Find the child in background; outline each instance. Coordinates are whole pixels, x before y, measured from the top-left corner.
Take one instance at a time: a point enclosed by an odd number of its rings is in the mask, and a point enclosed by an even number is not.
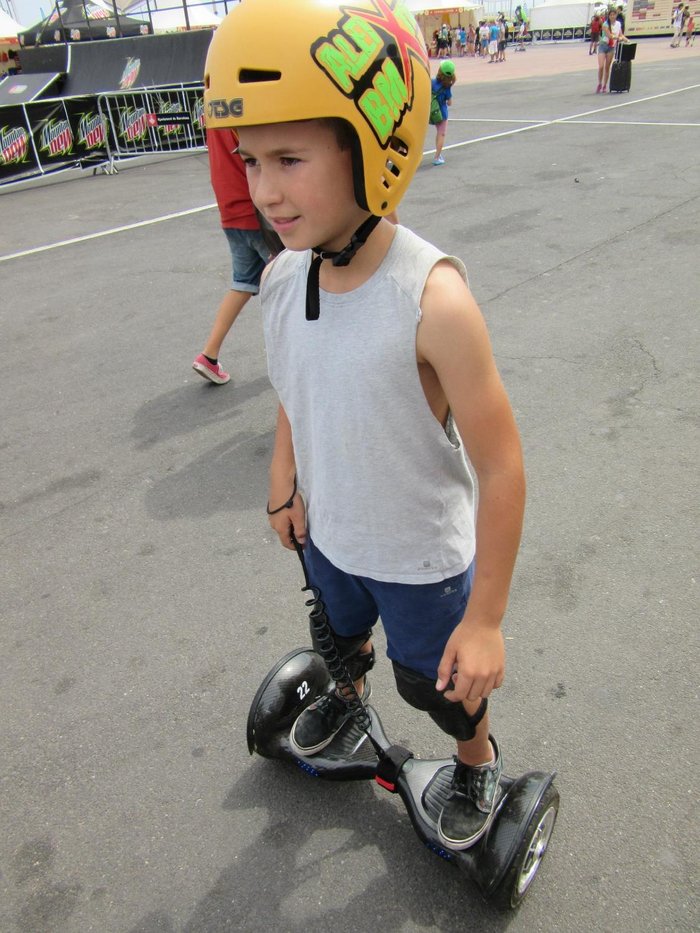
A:
[[[456,80],[454,63],[449,58],[440,64],[436,77],[432,79],[432,94],[436,96],[441,110],[443,119],[436,126],[435,155],[433,161],[434,166],[444,165],[445,160],[441,153],[445,142],[448,122],[448,110],[452,100],[452,87]]]

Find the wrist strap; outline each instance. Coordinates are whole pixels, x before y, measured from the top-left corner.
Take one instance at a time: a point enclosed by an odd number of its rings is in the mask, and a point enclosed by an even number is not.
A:
[[[288,509],[292,507],[294,499],[297,493],[297,478],[295,474],[293,485],[293,491],[289,499],[279,507],[271,510],[269,506],[269,500],[266,506],[266,511],[268,516],[277,514],[285,509]]]

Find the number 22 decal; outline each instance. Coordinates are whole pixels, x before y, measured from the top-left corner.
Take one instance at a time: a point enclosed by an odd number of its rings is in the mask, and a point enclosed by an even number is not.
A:
[[[310,690],[307,682],[303,681],[296,689],[300,700],[302,700],[309,694]]]

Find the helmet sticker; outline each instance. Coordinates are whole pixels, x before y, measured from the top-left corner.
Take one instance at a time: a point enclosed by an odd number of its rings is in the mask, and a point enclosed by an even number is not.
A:
[[[396,129],[400,125],[407,110],[412,108],[414,97],[413,67],[416,60],[428,73],[429,69],[425,47],[414,20],[400,0],[371,0],[377,12],[350,6],[340,7],[343,14],[336,28],[313,43],[310,51],[314,60],[345,96],[352,100],[383,148],[387,147]]]

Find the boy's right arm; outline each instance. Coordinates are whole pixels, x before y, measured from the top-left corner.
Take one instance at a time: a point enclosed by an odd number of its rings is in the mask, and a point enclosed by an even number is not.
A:
[[[289,421],[281,404],[278,409],[278,413],[274,447],[270,469],[270,479],[268,505],[269,524],[278,535],[283,546],[290,549],[294,548],[292,533],[302,547],[306,539],[306,521],[305,506],[302,496],[296,489],[296,467],[291,428]],[[291,500],[291,506],[279,508]]]

